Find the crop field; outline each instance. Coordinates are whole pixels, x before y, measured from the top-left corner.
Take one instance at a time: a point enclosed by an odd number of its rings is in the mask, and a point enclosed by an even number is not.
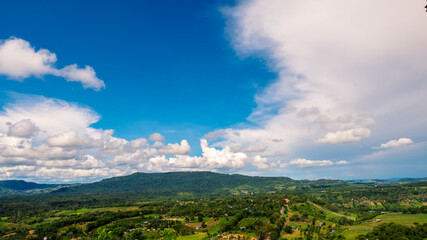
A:
[[[57,213],[55,213],[55,216],[61,217],[62,216],[67,216],[72,215],[74,214],[79,215],[87,213],[98,212],[109,211],[109,212],[128,211],[133,211],[138,210],[138,207],[134,206],[130,207],[113,207],[97,208],[93,208],[91,209],[87,208],[83,208],[75,210],[63,210]]]
[[[93,195],[91,199],[81,200],[79,196],[67,197],[65,201],[61,195],[51,195],[51,199],[41,201],[37,195],[33,197],[5,197],[0,204],[0,238],[9,240],[50,239],[112,240],[161,239],[167,236],[182,240],[223,239],[263,239],[278,240],[282,238],[291,239],[357,239],[361,234],[370,239],[370,235],[392,231],[379,230],[379,227],[392,229],[396,232],[404,233],[409,238],[427,232],[427,207],[423,206],[427,199],[424,189],[413,187],[390,187],[379,188],[356,188],[351,191],[335,189],[328,190],[296,191],[294,195],[287,193],[246,194],[246,190],[239,195],[189,198],[185,199],[176,198],[145,201],[142,197],[133,200],[116,198],[117,195],[103,195],[98,199],[98,195]],[[381,210],[372,208],[381,205]]]
[[[401,224],[406,225],[413,225],[414,221],[420,224],[427,223],[427,214],[384,214],[379,216],[378,215],[377,219],[382,219],[382,223],[387,223],[392,222]]]
[[[198,234],[191,235],[185,236],[180,236],[176,239],[179,240],[201,240],[206,238],[207,236],[207,234],[205,233],[200,233]]]

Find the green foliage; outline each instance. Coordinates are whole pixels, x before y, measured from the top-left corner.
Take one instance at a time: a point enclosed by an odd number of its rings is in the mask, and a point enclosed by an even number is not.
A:
[[[403,211],[403,213],[408,214],[421,214],[419,213],[427,214],[427,206],[420,206],[422,207],[418,207],[408,208]]]
[[[375,239],[384,240],[389,239],[402,240],[406,239],[417,240],[421,240],[427,237],[427,224],[423,224],[421,225],[417,224],[413,227],[411,227],[394,223],[386,223],[374,228],[372,232],[365,235],[361,235],[357,237],[358,240],[362,240],[369,239],[367,240]]]
[[[160,233],[161,239],[168,240],[173,240],[177,239],[178,233],[172,228],[165,228],[164,230],[160,231]]]
[[[108,179],[97,183],[71,186],[55,193],[26,196],[14,196],[0,197],[0,237],[10,233],[9,239],[69,239],[73,238],[88,239],[174,239],[194,239],[211,238],[223,233],[256,236],[260,239],[280,239],[284,234],[289,240],[298,236],[302,239],[341,239],[346,236],[353,240],[360,232],[371,238],[395,239],[382,236],[380,232],[393,233],[396,238],[418,239],[425,232],[426,208],[421,205],[426,201],[426,187],[421,184],[408,184],[384,187],[361,187],[339,181],[322,180],[314,181],[296,181],[286,178],[252,177],[237,175],[227,175],[204,172],[192,173],[140,174]],[[403,227],[391,225],[368,232],[378,225],[375,218],[382,218],[385,223],[393,221],[408,225]],[[408,214],[393,213],[378,215],[386,210],[391,211],[403,211]],[[414,227],[410,226],[415,220],[422,223]],[[194,235],[197,230],[205,233]],[[31,236],[28,230],[36,230]],[[353,229],[351,234],[347,234],[349,229]],[[297,226],[295,232],[291,226]],[[203,228],[196,230],[196,225]]]
[[[112,231],[108,231],[108,229],[104,228],[100,228],[96,231],[98,232],[98,236],[95,238],[98,240],[109,240],[113,239],[113,236]]]

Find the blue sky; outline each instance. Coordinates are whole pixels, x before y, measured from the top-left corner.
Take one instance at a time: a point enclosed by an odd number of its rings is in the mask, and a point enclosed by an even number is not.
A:
[[[58,55],[57,67],[61,67],[70,63],[92,66],[96,71],[98,77],[106,82],[106,88],[98,93],[83,88],[77,83],[72,84],[62,81],[56,81],[56,77],[47,76],[42,80],[32,78],[23,83],[12,81],[2,81],[2,90],[53,97],[86,105],[92,108],[103,117],[95,126],[103,128],[113,128],[120,137],[136,137],[158,131],[186,129],[186,125],[190,125],[196,137],[202,137],[207,131],[228,126],[245,120],[255,106],[253,97],[259,86],[264,86],[276,76],[257,58],[239,58],[231,47],[224,32],[225,18],[218,9],[233,2],[213,1],[189,1],[183,4],[175,1],[149,1],[120,3],[116,1],[104,2],[46,2],[42,5],[31,1],[15,1],[2,8],[0,39],[6,39],[12,36],[26,40],[37,48],[46,48]],[[182,136],[169,136],[174,139]],[[138,133],[132,132],[137,127]]]
[[[3,3],[0,12],[0,135],[0,179],[21,178],[41,182],[90,181],[140,171],[148,172],[205,170],[253,175],[286,176],[299,179],[334,178],[348,179],[363,178],[424,177],[427,169],[427,114],[425,101],[427,67],[419,62],[427,56],[425,25],[427,21],[422,1],[405,4],[395,1],[388,10],[383,8],[385,1],[367,5],[357,1],[318,4],[314,0],[296,4],[291,1],[217,1],[11,1]],[[402,21],[393,17],[397,13],[408,18]]]

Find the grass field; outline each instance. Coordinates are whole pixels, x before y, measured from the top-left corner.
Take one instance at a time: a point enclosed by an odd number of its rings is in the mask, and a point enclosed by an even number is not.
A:
[[[352,226],[344,227],[347,229],[341,234],[348,239],[355,239],[358,235],[363,234],[365,234],[371,231],[372,231],[373,227],[372,226],[362,225],[358,225],[356,226]]]
[[[327,214],[327,217],[332,218],[339,218],[344,217],[348,218],[352,220],[355,220],[355,218],[354,216],[350,216],[341,214],[334,212],[322,207],[322,206],[316,204],[311,202],[307,202],[319,209],[323,211]]]
[[[54,215],[56,216],[66,216],[76,214],[78,215],[90,212],[109,211],[113,212],[122,211],[131,211],[138,210],[138,207],[134,206],[132,207],[117,207],[99,208],[92,208],[94,209],[85,208],[74,210],[64,210],[59,212]]]
[[[300,231],[296,229],[293,233],[289,234],[282,234],[282,237],[285,238],[296,238],[301,237],[300,232]]]
[[[427,223],[427,214],[383,214],[376,217],[375,219],[381,219],[381,222],[377,222],[367,223],[365,222],[358,225],[352,226],[345,226],[346,230],[342,234],[348,239],[353,239],[357,236],[361,234],[365,234],[370,231],[372,231],[374,227],[379,225],[383,223],[390,223],[392,222],[404,225],[412,226],[415,221],[421,224]]]
[[[201,234],[197,234],[185,236],[180,236],[176,239],[179,240],[201,240],[207,237],[207,234],[205,233],[199,233]]]
[[[377,217],[375,218],[380,219],[382,219],[382,222],[385,223],[393,222],[405,225],[413,225],[414,222],[417,222],[421,224],[426,223],[427,223],[427,214],[384,214]]]

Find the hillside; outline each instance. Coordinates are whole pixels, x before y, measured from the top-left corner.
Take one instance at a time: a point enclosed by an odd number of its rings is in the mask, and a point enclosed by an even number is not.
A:
[[[376,179],[356,180],[347,180],[346,182],[352,183],[355,184],[370,186],[390,186],[404,184],[412,183],[416,183],[420,182],[427,181],[427,177],[423,177],[425,178],[403,178],[383,179]]]
[[[296,180],[286,177],[270,177],[248,176],[237,174],[224,174],[209,172],[170,172],[166,173],[136,173],[126,176],[109,178],[93,183],[67,185],[65,184],[40,184],[18,180],[10,180],[0,181],[0,196],[23,194],[46,193],[51,192],[56,195],[90,195],[111,194],[122,195],[120,194],[144,196],[149,198],[164,197],[172,197],[181,196],[185,197],[198,196],[215,196],[246,195],[254,193],[264,193],[286,191],[298,191],[351,188],[360,188],[365,186],[386,185],[393,185],[413,183],[416,184],[425,179],[401,179],[393,181],[389,180],[355,180],[351,181],[331,180]]]
[[[0,196],[10,195],[23,194],[32,194],[37,193],[50,192],[58,189],[65,186],[64,184],[40,184],[32,182],[28,182],[21,180],[2,180],[4,181],[0,181]]]
[[[221,195],[225,196],[230,195],[245,195],[253,193],[258,193],[275,192],[283,190],[302,190],[315,189],[336,188],[353,187],[357,185],[337,180],[320,180],[312,181],[304,180],[300,181],[291,179],[287,177],[255,177],[236,174],[222,174],[210,172],[171,172],[167,173],[135,173],[131,175],[106,179],[98,182],[62,188],[55,193],[74,194],[93,194],[112,193],[141,194],[153,196],[190,196],[194,195],[215,196]]]

